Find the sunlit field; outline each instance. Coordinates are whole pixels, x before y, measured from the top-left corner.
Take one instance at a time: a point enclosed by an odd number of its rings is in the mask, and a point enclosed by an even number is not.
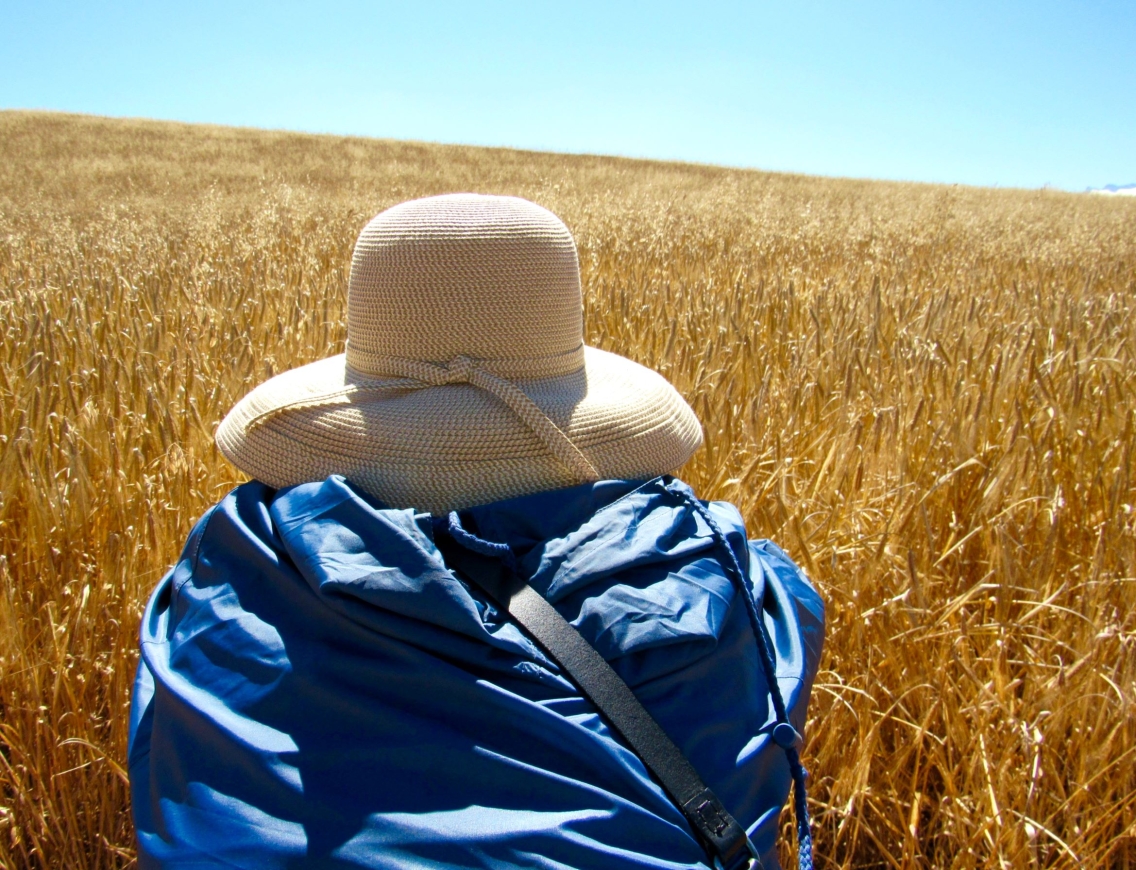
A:
[[[576,235],[583,270],[587,341],[660,370],[686,396],[704,424],[706,444],[681,473],[703,497],[737,502],[754,537],[773,537],[809,572],[828,603],[829,632],[806,737],[818,867],[1136,867],[1136,200],[1091,195],[835,180],[675,164],[7,112],[0,113],[0,867],[128,868],[134,856],[124,759],[140,610],[199,515],[242,479],[213,446],[214,427],[244,392],[274,373],[342,351],[347,275],[354,238],[371,215],[406,198],[462,190],[523,195],[557,212]],[[789,813],[782,860],[793,861]]]

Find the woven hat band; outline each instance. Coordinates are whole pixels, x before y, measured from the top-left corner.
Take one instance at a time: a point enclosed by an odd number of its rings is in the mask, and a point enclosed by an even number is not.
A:
[[[584,344],[580,343],[576,348],[563,353],[546,356],[519,358],[479,358],[474,361],[478,368],[501,378],[517,380],[558,377],[580,371],[585,365]],[[350,370],[367,377],[406,377],[407,366],[420,362],[424,365],[440,366],[435,363],[371,353],[354,346],[349,338],[346,349],[346,361]],[[453,359],[466,359],[463,354]]]
[[[468,383],[494,395],[510,408],[534,434],[543,441],[551,453],[572,470],[580,482],[599,479],[599,474],[588,459],[552,420],[517,386],[482,366],[482,361],[476,362],[465,356],[457,356],[445,367],[417,360],[399,360],[388,358],[386,366],[400,369],[389,373],[416,380],[426,386],[439,386],[457,383]],[[581,346],[581,366],[583,350]]]
[[[251,418],[246,425],[249,430],[261,425],[284,410],[325,405],[386,395],[397,389],[418,389],[455,384],[471,384],[495,396],[513,411],[517,416],[547,447],[552,454],[571,470],[579,482],[599,480],[600,475],[590,461],[561,429],[515,384],[487,370],[469,357],[459,356],[443,366],[419,360],[387,358],[383,361],[384,375],[402,379],[373,385],[356,384],[321,394],[312,394],[266,411]]]

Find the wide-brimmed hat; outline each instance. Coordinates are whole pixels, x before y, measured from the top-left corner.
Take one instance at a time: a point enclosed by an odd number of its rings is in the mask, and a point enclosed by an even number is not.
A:
[[[514,197],[455,194],[408,201],[382,212],[368,223],[356,241],[349,280],[346,353],[278,374],[249,393],[226,416],[215,435],[219,449],[240,469],[271,486],[282,487],[340,474],[387,505],[439,513],[596,479],[645,479],[678,469],[702,443],[701,428],[692,410],[672,386],[658,374],[625,358],[583,344],[583,311],[577,252],[571,233],[555,215],[533,203]]]

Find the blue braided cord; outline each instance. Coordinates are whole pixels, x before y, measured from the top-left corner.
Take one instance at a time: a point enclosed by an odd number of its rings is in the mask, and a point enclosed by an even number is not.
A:
[[[442,519],[446,529],[453,539],[467,549],[485,556],[501,559],[510,570],[515,571],[516,567],[515,557],[511,549],[507,544],[487,541],[467,531],[462,525],[457,512],[452,510],[445,518],[436,518],[435,523]]]
[[[699,515],[709,527],[716,542],[726,555],[723,567],[745,603],[748,616],[756,640],[778,723],[789,723],[786,708],[776,676],[776,665],[763,625],[754,601],[752,588],[724,534],[704,504],[696,498],[680,489],[674,489]],[[813,870],[812,841],[805,783],[807,775],[796,747],[785,747],[794,787],[794,812],[797,830],[799,870]]]

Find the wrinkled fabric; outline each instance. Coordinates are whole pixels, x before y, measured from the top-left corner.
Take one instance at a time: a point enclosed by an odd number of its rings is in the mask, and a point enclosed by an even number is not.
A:
[[[431,516],[383,507],[339,477],[278,491],[253,481],[237,487],[197,523],[177,564],[157,587],[145,611],[130,730],[129,769],[142,868],[685,868],[706,867],[706,856],[681,813],[553,663],[479,592],[451,575],[433,541]],[[785,754],[769,737],[776,720],[745,609],[721,566],[719,544],[672,477],[642,482],[607,481],[490,504],[463,512],[462,523],[483,538],[510,544],[529,582],[611,663],[752,838],[767,867],[777,867],[775,835],[791,779]],[[809,582],[782,551],[768,541],[748,542],[738,511],[723,502],[708,505],[748,575],[777,657],[777,680],[794,726],[800,730],[823,639],[823,603]]]

